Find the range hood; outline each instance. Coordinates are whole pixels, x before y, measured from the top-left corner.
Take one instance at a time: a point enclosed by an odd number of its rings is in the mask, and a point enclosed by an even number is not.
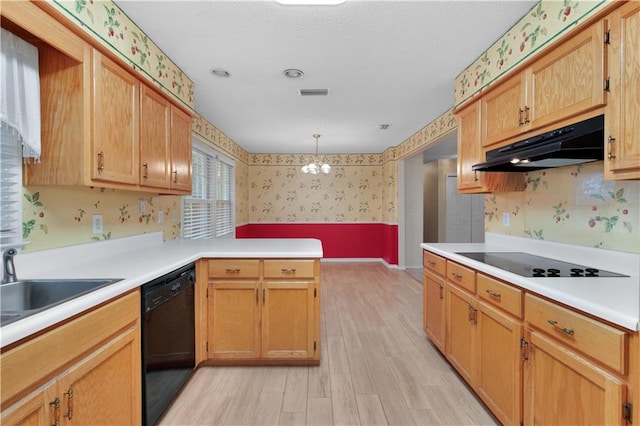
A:
[[[509,145],[486,152],[486,161],[472,166],[472,171],[523,172],[583,163],[604,159],[604,115],[596,117],[523,140]]]

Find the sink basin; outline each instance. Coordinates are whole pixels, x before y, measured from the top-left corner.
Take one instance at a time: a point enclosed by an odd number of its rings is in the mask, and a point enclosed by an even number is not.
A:
[[[32,280],[24,280],[0,285],[0,300],[1,310],[0,327],[25,317],[47,309],[115,282],[121,279],[34,279]]]

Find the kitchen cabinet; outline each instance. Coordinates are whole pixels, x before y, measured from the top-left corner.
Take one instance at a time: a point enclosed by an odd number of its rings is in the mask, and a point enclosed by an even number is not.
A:
[[[2,424],[121,424],[140,424],[141,415],[140,303],[138,291],[128,294],[18,345],[4,350],[0,356],[2,375]]]
[[[213,363],[272,362],[301,361],[308,364],[319,363],[319,319],[320,315],[319,294],[319,259],[209,259],[207,263],[208,272],[207,317],[208,363]]]
[[[187,194],[191,194],[192,190],[191,160],[192,158],[192,120],[191,116],[171,104],[171,122],[170,156],[171,170],[171,181],[170,185],[171,189]]]
[[[605,92],[605,65],[606,45],[604,41],[605,26],[604,21],[599,21],[563,42],[553,46],[530,65],[512,77],[500,83],[480,98],[481,110],[481,134],[482,146],[494,148],[501,145],[501,141],[513,142],[513,137],[586,113],[604,105],[606,101]]]
[[[445,301],[446,299],[446,323],[447,327],[446,332],[446,350],[445,355],[449,361],[470,386],[475,387],[476,375],[476,357],[477,312],[475,298],[470,294],[447,282]]]
[[[524,190],[525,185],[523,174],[509,173],[479,172],[472,170],[472,165],[485,161],[485,154],[481,144],[480,129],[481,118],[480,101],[476,101],[456,112],[458,145],[457,175],[458,183],[458,193],[479,193],[513,191]]]
[[[140,116],[139,101],[140,85],[136,77],[102,54],[94,49],[93,54],[93,105],[92,122],[93,126],[91,179],[95,181],[106,181],[119,184],[130,184],[134,185],[138,183],[139,143],[139,120]]]
[[[614,12],[607,18],[610,24],[608,66],[610,78],[610,92],[608,101],[605,111],[605,136],[606,140],[605,165],[605,179],[640,179],[640,128],[638,124],[640,117],[640,4],[636,2],[627,2]]]
[[[441,352],[445,353],[445,339],[446,333],[445,312],[446,308],[445,299],[445,281],[444,277],[446,265],[446,260],[439,256],[425,251],[423,255],[423,263],[424,267],[423,276],[423,329],[431,341]]]

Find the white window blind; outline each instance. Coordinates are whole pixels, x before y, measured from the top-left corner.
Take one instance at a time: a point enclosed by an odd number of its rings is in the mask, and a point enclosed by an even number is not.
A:
[[[183,209],[182,237],[195,239],[212,238],[233,238],[235,231],[234,204],[234,166],[232,162],[223,160],[212,150],[194,145],[192,156],[192,183],[193,189],[190,197],[183,197],[182,205]]]
[[[22,146],[20,140],[20,134],[14,129],[2,121],[0,127],[0,206],[1,210],[0,219],[0,244],[10,244],[22,241],[22,206],[21,202],[22,198]]]

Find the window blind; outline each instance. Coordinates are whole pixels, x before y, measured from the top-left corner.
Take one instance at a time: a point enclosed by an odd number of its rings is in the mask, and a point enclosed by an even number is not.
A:
[[[232,238],[235,233],[235,219],[234,215],[235,207],[234,197],[235,179],[234,164],[230,161],[225,161],[212,150],[195,145],[193,149],[192,156],[192,196],[183,197],[182,206],[183,213],[182,234],[184,238],[198,239],[207,238]]]
[[[19,133],[14,129],[2,121],[0,125],[0,208],[1,212],[0,217],[0,244],[10,244],[22,241],[22,163],[22,147]]]

